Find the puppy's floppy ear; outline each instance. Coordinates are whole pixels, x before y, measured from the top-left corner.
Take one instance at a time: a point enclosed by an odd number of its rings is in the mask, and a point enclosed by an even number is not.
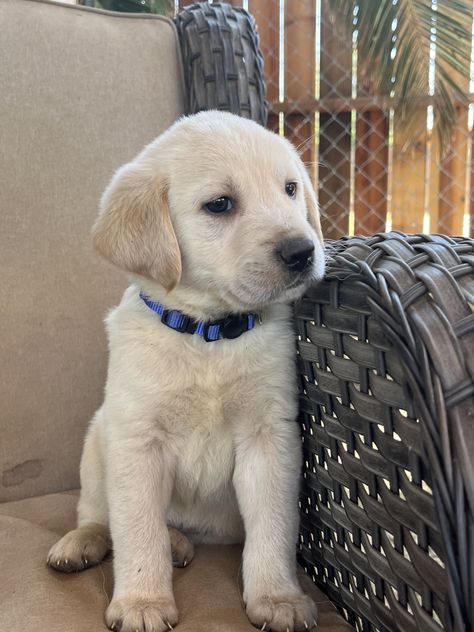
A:
[[[168,205],[166,187],[146,166],[139,163],[131,163],[120,168],[103,194],[100,205],[100,212],[92,231],[94,246],[103,256],[122,269],[153,278],[169,291],[179,283],[182,271],[180,251],[171,220]]]
[[[308,173],[304,164],[301,164],[300,169],[303,182],[304,195],[308,213],[308,220],[310,224],[315,231],[322,243],[323,239],[320,221],[319,209],[315,191]]]

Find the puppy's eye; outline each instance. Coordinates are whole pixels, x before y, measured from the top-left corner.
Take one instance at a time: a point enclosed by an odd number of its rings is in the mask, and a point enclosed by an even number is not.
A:
[[[294,198],[296,195],[297,188],[297,184],[294,182],[290,182],[286,183],[285,188],[287,194],[290,198]]]
[[[216,214],[224,213],[232,209],[234,205],[233,200],[226,196],[222,196],[213,200],[203,206],[210,212]]]

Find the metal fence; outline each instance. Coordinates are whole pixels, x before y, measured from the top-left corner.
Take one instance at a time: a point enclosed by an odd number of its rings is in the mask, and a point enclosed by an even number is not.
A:
[[[265,72],[270,110],[268,126],[294,142],[311,171],[318,194],[325,237],[336,239],[346,234],[368,234],[393,229],[409,232],[436,232],[452,235],[472,235],[474,230],[473,128],[474,105],[458,105],[458,121],[448,151],[440,158],[437,138],[432,129],[430,107],[426,106],[426,127],[418,139],[408,141],[398,112],[391,109],[387,100],[374,93],[357,59],[357,18],[355,14],[353,32],[348,32],[341,20],[331,11],[329,0],[232,0],[231,4],[246,8],[256,19],[265,60]],[[469,103],[474,86],[470,76],[461,78]],[[193,3],[186,0],[177,1],[176,8]]]

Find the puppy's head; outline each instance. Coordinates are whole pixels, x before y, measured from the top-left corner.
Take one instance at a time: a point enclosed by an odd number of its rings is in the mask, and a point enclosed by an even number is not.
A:
[[[230,114],[214,111],[183,118],[146,148],[135,160],[118,171],[103,195],[100,213],[93,230],[95,247],[107,258],[120,267],[147,278],[168,290],[176,292],[207,298],[209,308],[238,310],[257,309],[271,302],[292,300],[300,296],[309,283],[322,277],[324,270],[324,251],[315,193],[305,168],[293,146],[286,140],[252,122]]]

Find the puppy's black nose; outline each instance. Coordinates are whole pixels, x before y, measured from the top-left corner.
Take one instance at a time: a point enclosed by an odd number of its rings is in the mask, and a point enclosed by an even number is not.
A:
[[[312,262],[312,256],[314,252],[314,244],[311,239],[298,237],[281,241],[277,246],[276,251],[277,256],[281,259],[290,271],[301,272],[305,270]]]

